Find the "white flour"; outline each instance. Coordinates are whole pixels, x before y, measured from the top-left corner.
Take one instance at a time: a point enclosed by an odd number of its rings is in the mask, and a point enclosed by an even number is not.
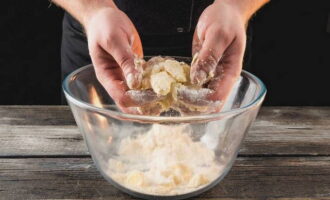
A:
[[[199,189],[215,180],[220,174],[222,167],[216,162],[214,152],[203,143],[199,141],[193,141],[190,135],[190,131],[189,127],[185,125],[174,126],[169,126],[154,124],[148,132],[133,138],[129,137],[122,140],[118,150],[118,156],[109,160],[109,166],[108,175],[120,184],[133,190],[150,194],[167,195],[184,194]]]

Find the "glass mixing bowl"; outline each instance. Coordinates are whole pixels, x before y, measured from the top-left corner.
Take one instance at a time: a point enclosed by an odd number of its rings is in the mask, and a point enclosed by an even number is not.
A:
[[[63,89],[78,126],[83,135],[89,151],[96,166],[106,180],[119,189],[136,197],[148,199],[182,199],[197,195],[211,188],[221,181],[230,169],[238,153],[240,146],[249,127],[254,120],[265,96],[266,89],[263,83],[255,76],[245,71],[242,72],[221,112],[213,114],[190,116],[179,116],[174,112],[168,112],[161,116],[147,116],[126,114],[119,111],[96,77],[92,65],[88,65],[73,72],[63,81]],[[143,165],[148,166],[152,163],[161,168],[168,165],[174,155],[176,162],[182,160],[183,166],[193,160],[202,168],[206,166],[206,172],[210,171],[207,167],[216,165],[215,175],[206,182],[200,185],[193,184],[180,186],[182,189],[172,190],[161,190],[157,193],[158,186],[147,191],[138,189],[135,183],[142,187],[149,187],[154,182],[144,183],[143,174],[147,169]],[[155,160],[148,160],[143,153],[151,140],[143,138],[143,134],[150,133],[150,130],[157,130],[163,133],[153,133],[155,138],[162,134],[164,141],[157,141],[165,143],[170,139],[171,150],[162,151]],[[172,168],[167,169],[167,173],[172,174],[171,178],[179,184],[181,180],[181,175],[186,168],[182,166],[176,169]],[[176,141],[181,137],[189,140],[183,146]],[[190,63],[190,58],[176,57],[177,60]],[[121,174],[123,182],[119,181],[117,174]],[[125,180],[134,185],[134,187],[125,184]],[[182,127],[190,133],[182,133]],[[199,177],[194,182],[204,180]],[[159,177],[153,177],[157,183]],[[140,144],[135,143],[140,138]],[[190,169],[189,175],[194,175]],[[186,180],[193,180],[190,176]],[[179,153],[173,150],[179,149]],[[126,156],[130,152],[132,156]],[[181,136],[174,135],[181,134]]]

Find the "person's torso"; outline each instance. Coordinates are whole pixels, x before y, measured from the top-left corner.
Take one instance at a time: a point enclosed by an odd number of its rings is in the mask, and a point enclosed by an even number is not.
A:
[[[146,55],[157,55],[161,54],[168,55],[173,55],[190,56],[191,50],[192,37],[199,17],[205,8],[213,2],[213,0],[153,0],[114,0],[118,8],[127,14],[135,26],[141,38],[145,54]],[[66,13],[65,19],[73,31],[83,35],[83,31],[81,26],[73,17]]]
[[[114,0],[119,9],[126,13],[132,21],[141,35],[168,35],[190,33],[194,31],[197,22],[200,15],[205,8],[213,2],[213,0],[163,0],[165,1],[157,0]]]

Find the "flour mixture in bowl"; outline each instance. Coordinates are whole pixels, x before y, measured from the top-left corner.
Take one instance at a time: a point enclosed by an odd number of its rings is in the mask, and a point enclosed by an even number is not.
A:
[[[154,124],[148,132],[123,139],[119,145],[117,156],[111,158],[108,163],[108,175],[119,184],[136,191],[149,194],[166,195],[172,195],[183,194],[197,190],[207,185],[220,176],[222,167],[216,162],[214,151],[210,149],[203,143],[199,141],[193,141],[190,135],[191,131],[188,125],[181,125],[169,126]]]

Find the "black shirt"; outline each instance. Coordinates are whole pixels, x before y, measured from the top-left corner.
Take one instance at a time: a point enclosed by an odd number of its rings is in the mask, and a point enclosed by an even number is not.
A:
[[[164,1],[158,0],[114,0],[119,9],[126,13],[133,23],[140,35],[145,55],[191,56],[191,47],[193,34],[200,15],[206,7],[211,4],[214,0],[168,0]],[[63,24],[62,47],[61,51],[62,67],[62,78],[64,78],[67,74],[80,67],[91,63],[88,50],[86,37],[81,26],[73,17],[66,13],[64,17]]]

